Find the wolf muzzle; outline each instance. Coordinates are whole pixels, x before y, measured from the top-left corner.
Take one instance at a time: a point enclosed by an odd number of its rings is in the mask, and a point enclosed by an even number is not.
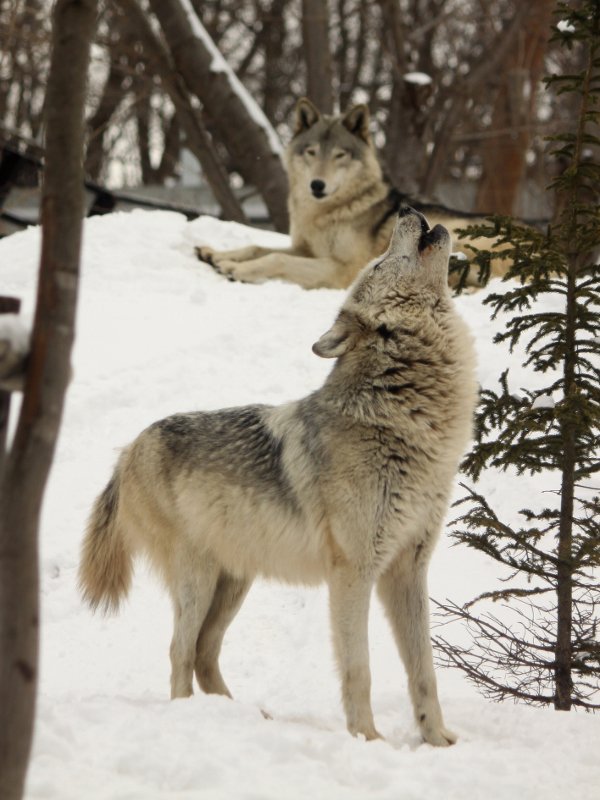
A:
[[[445,228],[439,224],[431,228],[426,217],[420,212],[408,205],[401,207],[398,213],[400,218],[413,214],[419,218],[421,225],[421,236],[419,240],[418,247],[419,252],[423,251],[427,247],[436,243],[448,233]]]

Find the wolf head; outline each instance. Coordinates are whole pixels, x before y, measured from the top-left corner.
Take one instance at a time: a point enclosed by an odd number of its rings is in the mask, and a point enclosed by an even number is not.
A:
[[[357,277],[333,326],[313,346],[313,351],[323,358],[335,358],[352,353],[355,358],[365,355],[376,371],[380,362],[400,355],[407,346],[414,346],[414,334],[423,333],[426,339],[426,329],[438,327],[452,307],[447,281],[448,262],[451,249],[451,240],[448,231],[440,225],[430,229],[425,217],[408,206],[400,210],[387,251],[367,265]]]
[[[294,135],[286,151],[286,164],[290,178],[290,183],[302,197],[310,202],[326,204],[329,198],[334,198],[338,203],[346,189],[356,192],[357,182],[380,180],[381,170],[369,133],[369,111],[366,105],[355,105],[344,114],[334,116],[324,115],[306,98],[301,98],[296,105]]]

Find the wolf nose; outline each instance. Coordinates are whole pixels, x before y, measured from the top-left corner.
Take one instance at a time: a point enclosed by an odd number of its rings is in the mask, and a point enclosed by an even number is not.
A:
[[[409,205],[403,203],[400,207],[398,213],[399,217],[402,217],[407,216],[410,214],[414,214],[416,213],[414,209]]]
[[[325,182],[319,179],[311,180],[310,186],[311,190],[315,196],[322,195],[325,189]]]
[[[424,234],[428,232],[430,228],[429,224],[425,216],[420,212],[408,205],[402,205],[399,211],[399,217],[403,217],[412,214],[417,216],[420,220],[422,233]]]

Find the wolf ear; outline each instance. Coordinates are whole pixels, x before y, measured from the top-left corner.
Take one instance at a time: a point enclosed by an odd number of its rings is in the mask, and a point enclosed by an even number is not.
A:
[[[321,116],[319,111],[313,103],[307,97],[302,97],[297,102],[295,109],[295,127],[294,134],[297,135],[310,128],[319,120]]]
[[[324,358],[336,358],[342,355],[354,347],[355,338],[352,334],[352,330],[347,320],[342,318],[337,320],[331,328],[319,338],[319,340],[313,344],[312,349],[315,354]]]
[[[367,106],[363,104],[359,104],[354,106],[346,112],[342,120],[343,125],[354,135],[368,142],[370,138],[369,128],[370,114]]]

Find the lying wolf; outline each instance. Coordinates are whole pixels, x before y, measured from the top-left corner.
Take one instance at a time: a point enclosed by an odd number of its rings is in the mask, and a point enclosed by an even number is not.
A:
[[[369,130],[369,111],[365,105],[357,105],[339,117],[322,115],[308,99],[302,97],[296,105],[294,135],[285,152],[285,161],[289,182],[289,206],[291,247],[284,251],[255,246],[219,252],[207,246],[196,247],[197,256],[231,279],[254,283],[276,278],[299,284],[305,288],[348,288],[365,263],[384,252],[388,246],[395,219],[404,197],[385,180]],[[440,207],[423,208],[432,224],[440,223],[453,232],[476,221],[472,216],[459,216]],[[491,266],[494,274],[501,270],[504,262],[497,261]],[[465,244],[460,245],[468,256],[474,252]],[[489,241],[476,243],[482,248],[489,248]],[[475,286],[475,275],[468,282]]]
[[[134,556],[144,554],[164,580],[173,601],[175,621],[171,649],[171,697],[191,696],[193,673],[204,692],[230,695],[217,665],[222,639],[256,576],[310,584],[328,582],[332,632],[349,732],[373,739],[378,736],[371,709],[367,625],[371,592],[376,585],[406,668],[416,720],[424,740],[439,747],[455,743],[456,736],[446,728],[438,700],[428,625],[427,567],[445,515],[457,464],[469,437],[476,395],[472,339],[453,307],[446,280],[451,237],[441,225],[429,230],[422,216],[407,208],[398,219],[387,252],[362,270],[331,328],[312,347],[317,356],[337,359],[323,387],[303,399],[277,407],[257,405],[203,413],[177,414],[150,425],[122,454],[112,478],[95,503],[83,545],[79,585],[91,608],[117,609],[130,586]]]

